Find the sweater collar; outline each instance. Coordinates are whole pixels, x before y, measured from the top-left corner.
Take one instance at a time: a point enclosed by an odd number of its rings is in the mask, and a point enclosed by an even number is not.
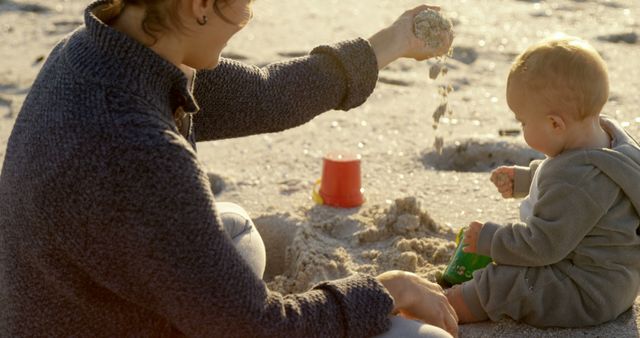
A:
[[[73,53],[68,53],[67,58],[75,68],[97,81],[110,83],[118,87],[123,87],[151,100],[162,107],[169,107],[172,112],[180,106],[187,112],[197,112],[199,108],[189,85],[196,80],[190,81],[180,69],[157,54],[151,49],[125,34],[114,29],[106,24],[96,15],[102,6],[108,4],[110,0],[100,0],[93,3],[86,8],[84,15],[86,31],[85,36],[76,39],[72,37],[68,43],[76,45]]]

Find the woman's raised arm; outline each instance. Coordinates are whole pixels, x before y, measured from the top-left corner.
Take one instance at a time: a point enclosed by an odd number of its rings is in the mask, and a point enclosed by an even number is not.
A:
[[[274,63],[261,68],[226,59],[221,60],[219,66],[212,70],[202,70],[197,73],[194,95],[201,109],[194,117],[194,130],[198,141],[228,138],[270,132],[276,132],[297,126],[307,122],[319,114],[332,109],[347,110],[362,104],[374,89],[378,73],[376,56],[368,41],[364,39],[357,39],[328,46],[321,46],[312,50],[310,55],[282,62]]]
[[[332,109],[348,110],[363,103],[375,88],[378,70],[397,59],[404,57],[422,60],[445,54],[451,46],[453,35],[450,31],[441,33],[438,37],[442,40],[433,48],[414,35],[414,17],[423,10],[431,9],[440,10],[436,7],[422,5],[405,12],[393,23],[366,40],[361,38],[332,45],[317,47],[307,56],[272,64],[261,68],[226,59],[222,60],[216,69],[199,71],[196,78],[195,97],[202,109],[194,118],[196,140],[203,141],[281,131],[307,122],[319,114]]]

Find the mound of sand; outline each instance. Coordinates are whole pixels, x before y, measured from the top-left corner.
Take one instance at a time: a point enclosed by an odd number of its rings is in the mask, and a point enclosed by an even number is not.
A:
[[[445,170],[467,172],[485,172],[497,167],[505,165],[516,165],[527,166],[532,160],[544,158],[544,155],[532,149],[524,143],[520,143],[498,140],[491,138],[473,137],[475,138],[463,138],[453,139],[441,149],[431,150],[424,153],[422,159],[425,166],[440,170]]]
[[[307,222],[300,225],[293,240],[286,250],[283,274],[274,277],[269,284],[269,288],[285,293],[293,293],[305,291],[318,282],[340,278],[357,273],[376,275],[385,271],[397,269],[414,272],[434,282],[444,268],[455,248],[454,238],[455,234],[451,228],[439,225],[420,207],[420,203],[413,196],[397,200],[386,208],[376,205],[361,209],[351,214],[336,214],[335,209],[322,206],[312,208],[308,213]]]

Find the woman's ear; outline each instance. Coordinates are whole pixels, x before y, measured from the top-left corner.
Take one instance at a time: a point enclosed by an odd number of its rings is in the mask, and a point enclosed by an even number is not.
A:
[[[195,20],[206,21],[206,19],[202,19],[209,16],[212,14],[207,10],[212,8],[212,2],[215,0],[188,0],[191,4],[191,11],[193,15]]]
[[[555,114],[550,114],[546,116],[548,120],[551,125],[553,131],[561,132],[567,129],[566,121],[559,115]]]

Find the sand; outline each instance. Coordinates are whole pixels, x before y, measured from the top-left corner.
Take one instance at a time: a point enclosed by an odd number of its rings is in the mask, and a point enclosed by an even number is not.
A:
[[[450,227],[439,225],[420,207],[420,203],[413,196],[395,200],[391,205],[385,208],[376,205],[362,208],[355,214],[336,214],[328,208],[320,207],[309,210],[306,223],[302,224],[286,249],[282,266],[279,270],[284,271],[269,283],[270,288],[285,293],[303,292],[320,281],[345,277],[355,273],[379,274],[385,271],[397,269],[414,272],[435,281],[454,251],[455,247],[453,231]],[[270,232],[269,228],[257,220],[261,232]]]
[[[441,41],[440,36],[445,35],[453,35],[452,28],[452,24],[451,20],[445,17],[442,12],[430,9],[428,9],[417,14],[414,19],[414,31],[416,36],[425,42],[426,45],[432,48],[439,48],[441,45]]]
[[[269,286],[282,292],[298,292],[321,280],[359,272],[375,274],[388,269],[407,269],[434,280],[453,250],[453,236],[456,230],[474,220],[506,223],[517,220],[518,199],[504,200],[489,181],[489,170],[501,164],[523,164],[540,155],[528,149],[520,134],[511,131],[520,127],[505,103],[505,82],[511,59],[530,43],[556,31],[580,36],[595,45],[609,65],[612,95],[604,111],[623,122],[633,137],[640,138],[640,44],[638,40],[640,2],[633,0],[569,0],[547,1],[526,0],[436,1],[452,20],[456,34],[451,57],[442,62],[448,73],[431,80],[428,70],[439,61],[398,60],[380,72],[379,85],[366,103],[348,112],[330,111],[302,126],[282,132],[199,144],[199,158],[212,174],[217,200],[239,203],[252,215],[266,242],[268,263],[265,279]],[[262,0],[255,2],[253,21],[229,43],[224,55],[256,65],[306,55],[315,46],[360,36],[368,37],[385,24],[391,24],[404,10],[417,6],[421,2],[404,0],[363,1],[359,0]],[[55,42],[82,23],[82,10],[89,1],[0,0],[0,161],[19,108],[45,58]],[[337,149],[362,154],[362,179],[366,202],[361,208],[341,209],[315,205],[310,196],[314,181],[321,176],[322,155]],[[595,327],[574,329],[538,329],[508,320],[460,326],[461,337],[638,337],[638,300],[635,307],[612,322]],[[433,130],[433,113],[443,100],[439,88],[451,85],[453,90],[447,96],[447,108],[454,112],[439,117],[437,130]],[[442,155],[432,146],[437,136],[442,138]]]

